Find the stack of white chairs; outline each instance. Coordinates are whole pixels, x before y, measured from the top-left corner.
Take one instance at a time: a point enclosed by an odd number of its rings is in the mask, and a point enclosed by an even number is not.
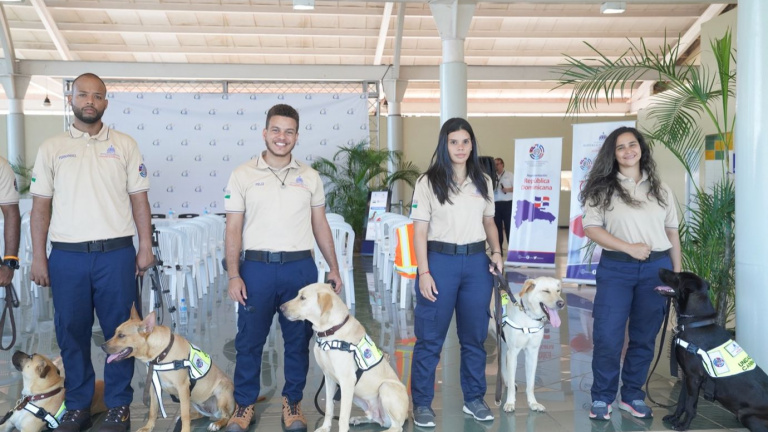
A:
[[[197,293],[197,297],[200,298],[206,293],[209,279],[206,262],[207,253],[207,235],[204,228],[197,224],[185,221],[174,224],[172,229],[179,230],[186,234],[187,239],[187,244],[184,251],[182,265],[191,270],[191,274]]]
[[[351,308],[355,302],[354,291],[354,286],[353,263],[355,235],[354,231],[350,225],[343,221],[329,221],[329,224],[334,242],[335,252],[340,274],[342,278],[343,287],[347,306]],[[326,274],[330,271],[330,267],[326,261],[316,241],[314,247],[314,255],[315,263],[318,269],[318,282],[325,282]]]
[[[159,254],[159,258],[163,263],[162,272],[168,276],[171,295],[174,300],[187,299],[190,307],[197,307],[197,294],[195,291],[196,283],[193,276],[194,267],[187,264],[192,260],[189,257],[191,248],[189,238],[185,232],[179,229],[161,226],[155,228],[158,232]],[[154,290],[151,294],[150,304],[154,304],[154,297],[155,293]],[[185,284],[187,291],[185,295],[184,288]]]
[[[410,288],[409,283],[416,280],[401,275],[397,272],[395,264],[395,255],[398,245],[397,230],[414,222],[409,219],[404,221],[398,221],[390,225],[390,229],[389,236],[391,240],[389,243],[389,253],[387,257],[388,261],[385,269],[390,273],[385,275],[385,284],[391,285],[391,290],[392,304],[397,303],[398,295],[398,288],[400,291],[400,308],[405,308],[407,304]]]
[[[385,285],[388,289],[390,287],[391,269],[389,262],[394,260],[394,249],[393,242],[396,246],[396,238],[391,236],[392,231],[391,227],[395,225],[401,226],[404,223],[410,222],[409,218],[399,214],[389,213],[385,213],[382,217],[376,228],[376,242],[378,246],[378,252],[375,257],[379,278]]]
[[[214,257],[217,274],[225,274],[221,263],[225,255],[225,241],[226,219],[220,216],[213,214],[200,216],[200,220],[204,220],[212,225],[212,235],[211,239],[212,245],[211,249]]]

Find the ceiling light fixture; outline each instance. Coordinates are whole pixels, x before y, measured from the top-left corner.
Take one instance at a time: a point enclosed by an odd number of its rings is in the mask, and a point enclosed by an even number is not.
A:
[[[293,9],[296,10],[314,10],[314,0],[293,0]]]
[[[601,6],[601,13],[606,14],[618,14],[626,12],[626,2],[620,1],[610,1],[608,2],[604,2]]]
[[[46,93],[46,96],[43,102],[43,106],[48,107],[50,107],[52,104],[50,99],[48,95]]]

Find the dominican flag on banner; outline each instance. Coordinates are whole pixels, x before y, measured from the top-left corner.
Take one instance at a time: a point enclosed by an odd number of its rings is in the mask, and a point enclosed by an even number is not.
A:
[[[550,203],[550,197],[546,196],[542,197],[538,196],[535,197],[534,206],[537,208],[545,208],[549,207]]]

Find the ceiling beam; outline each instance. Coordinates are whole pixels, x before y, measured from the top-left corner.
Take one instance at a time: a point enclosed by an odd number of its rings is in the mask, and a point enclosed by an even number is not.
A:
[[[380,65],[382,62],[382,57],[387,37],[393,6],[393,2],[387,2],[385,5],[381,20],[380,28],[379,29],[377,43],[374,56],[373,65]]]
[[[303,14],[309,16],[353,16],[380,17],[387,1],[383,0],[368,1],[364,7],[344,7],[345,1],[338,1],[338,6],[326,6],[319,4],[310,12],[294,12],[289,5],[283,6],[259,5],[245,5],[229,4],[225,6],[213,3],[208,4],[194,3],[139,3],[124,1],[107,1],[47,0],[48,9],[75,10],[140,11],[198,13],[220,14],[224,13],[279,14]],[[527,9],[477,9],[474,18],[478,19],[507,17],[530,18],[541,18],[541,11]],[[660,10],[628,11],[619,18],[658,17],[696,17],[684,9],[673,9],[659,8]],[[547,16],[566,19],[593,18],[609,18],[599,14],[599,6],[597,12],[588,9],[553,11],[547,11]],[[431,18],[431,13],[428,7],[421,9],[410,7],[407,16]],[[588,3],[599,5],[603,0],[598,1],[590,0],[566,1],[537,0],[538,3],[567,3],[581,5]],[[648,0],[628,1],[624,0],[628,3],[649,3],[663,5],[669,5],[669,0]],[[675,3],[709,4],[712,0],[675,0]],[[396,1],[396,3],[428,5],[422,0]],[[493,3],[531,3],[531,0],[492,2]],[[736,3],[736,0],[727,0],[728,3]],[[612,15],[609,19],[616,19]],[[21,4],[14,7],[23,7]]]
[[[58,28],[55,21],[46,6],[44,0],[30,0],[30,2],[36,11],[39,18],[43,24],[55,46],[58,53],[63,60],[70,61],[75,59],[67,46],[66,40]]]

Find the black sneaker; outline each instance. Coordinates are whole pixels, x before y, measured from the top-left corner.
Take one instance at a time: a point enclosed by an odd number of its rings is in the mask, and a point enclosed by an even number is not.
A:
[[[98,432],[130,432],[130,410],[128,405],[124,405],[117,407],[111,408],[108,410],[106,418],[99,428]]]
[[[424,406],[415,406],[413,410],[413,417],[415,425],[421,427],[436,427],[435,416],[436,418],[434,411],[430,407]]]
[[[54,430],[58,432],[79,432],[89,428],[92,426],[90,412],[87,408],[82,410],[66,410],[59,422],[59,426]]]

